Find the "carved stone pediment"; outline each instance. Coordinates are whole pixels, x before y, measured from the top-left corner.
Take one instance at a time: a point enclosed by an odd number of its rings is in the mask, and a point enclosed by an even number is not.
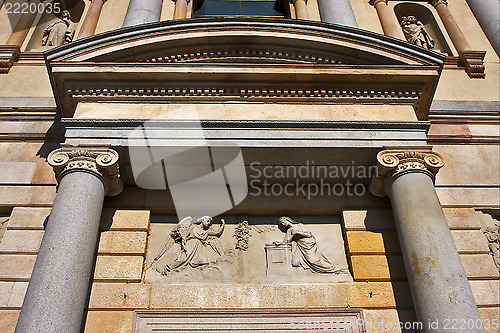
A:
[[[49,50],[44,53],[59,105],[65,117],[71,117],[78,102],[106,102],[123,101],[127,102],[156,101],[164,103],[184,101],[221,102],[245,101],[256,98],[263,102],[278,103],[298,102],[303,103],[404,103],[413,105],[420,119],[424,120],[444,62],[444,56],[392,38],[356,28],[321,23],[280,19],[231,17],[233,18],[207,18],[188,21],[167,21],[119,29],[76,41],[71,44]]]

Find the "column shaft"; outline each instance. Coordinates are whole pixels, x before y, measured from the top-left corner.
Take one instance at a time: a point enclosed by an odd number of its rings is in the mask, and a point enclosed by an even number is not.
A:
[[[468,4],[497,54],[500,56],[500,1],[496,0],[466,0]]]
[[[60,181],[58,191],[47,225],[21,311],[16,329],[16,333],[49,332],[80,332],[85,321],[87,300],[89,295],[98,237],[100,219],[105,191],[103,182],[96,173],[81,171],[73,171],[64,176]]]
[[[105,0],[92,0],[86,16],[83,22],[77,38],[79,39],[82,38],[94,35],[104,3],[107,1]]]
[[[422,322],[424,327],[423,332],[453,332],[450,324],[447,330],[444,324],[463,321],[474,324],[468,327],[467,332],[483,332],[480,316],[469,284],[452,236],[449,229],[430,176],[422,172],[409,172],[396,178],[390,186],[389,193],[393,209],[396,224],[417,318]],[[429,328],[429,323],[438,323],[435,329]]]
[[[173,18],[175,20],[179,19],[183,19],[187,18],[187,14],[188,4],[187,0],[176,0],[175,2],[175,6]]]
[[[370,2],[375,6],[383,31],[385,35],[401,39],[406,40],[403,33],[401,28],[394,13],[390,10],[387,4],[387,0],[371,0]]]
[[[465,50],[471,50],[471,47],[468,42],[456,21],[450,11],[445,1],[439,0],[434,4],[437,11],[455,47],[459,52]]]
[[[356,19],[349,0],[318,0],[318,4],[321,20],[323,22],[339,24],[356,27],[358,27]]]
[[[29,13],[31,12],[22,14],[13,30],[13,31],[6,43],[8,45],[18,45],[20,48],[24,42],[35,19],[37,15],[37,12]],[[42,0],[34,0],[34,4],[38,4]]]
[[[294,0],[293,3],[295,10],[296,19],[303,19],[307,20],[308,18],[307,4],[306,0]]]
[[[150,22],[155,22],[160,20],[162,5],[163,0],[130,0],[125,19],[124,18],[123,27],[124,27],[142,24]]]

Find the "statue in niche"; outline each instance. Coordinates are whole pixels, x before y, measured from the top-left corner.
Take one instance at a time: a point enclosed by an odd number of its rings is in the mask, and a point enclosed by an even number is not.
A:
[[[495,223],[495,225],[493,226],[488,226],[484,231],[484,233],[487,239],[489,244],[489,248],[492,254],[495,263],[498,269],[500,270],[500,237],[499,235],[500,231],[500,227],[499,223]]]
[[[403,16],[401,22],[401,26],[404,34],[407,41],[411,43],[425,48],[429,50],[434,49],[435,45],[434,41],[427,32],[423,24],[413,16]]]
[[[212,230],[213,220],[210,216],[204,216],[192,223],[192,217],[188,217],[179,222],[170,235],[167,241],[153,260],[153,263],[160,259],[175,243],[180,244],[180,252],[174,260],[169,263],[161,270],[156,269],[161,274],[166,276],[172,272],[178,272],[188,268],[192,268],[204,270],[216,271],[220,270],[216,263],[209,261],[207,251],[212,250],[220,257],[224,256],[224,251],[218,239],[222,235],[225,225],[225,221],[221,218],[221,225],[216,230]]]
[[[311,269],[311,271],[318,273],[336,273],[334,274],[344,273],[344,271],[332,263],[319,251],[316,240],[312,233],[306,229],[304,225],[295,221],[289,217],[282,216],[279,220],[278,227],[285,235],[283,242],[273,242],[276,247],[284,244],[288,244],[292,245],[292,254],[291,263],[293,267],[301,267],[305,269]]]
[[[67,10],[63,10],[61,19],[58,20],[47,27],[44,31],[42,39],[42,46],[59,46],[68,43],[72,41],[75,33],[75,27],[74,23],[70,19],[70,14]]]

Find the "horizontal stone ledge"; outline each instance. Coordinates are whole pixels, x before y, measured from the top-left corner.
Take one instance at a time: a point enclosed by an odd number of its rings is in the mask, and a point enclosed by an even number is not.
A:
[[[117,256],[99,255],[96,261],[96,265],[94,275],[94,282],[140,282],[142,278],[142,274],[144,258],[141,256]]]
[[[50,206],[53,204],[56,194],[56,185],[44,186],[22,186],[0,185],[0,192],[3,194],[0,197],[0,207],[5,206],[9,207],[18,206]]]
[[[92,288],[89,306],[89,310],[104,309],[148,309],[151,296],[151,284],[135,283],[93,283]]]

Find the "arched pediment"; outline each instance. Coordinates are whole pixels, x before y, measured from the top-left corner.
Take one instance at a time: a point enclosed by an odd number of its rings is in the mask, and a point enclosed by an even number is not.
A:
[[[48,62],[154,62],[158,63],[187,62],[242,62],[299,63],[377,65],[440,65],[444,59],[442,55],[393,38],[368,31],[347,26],[327,24],[313,21],[301,21],[286,19],[247,18],[228,17],[224,18],[207,18],[178,21],[167,21],[115,30],[73,42],[45,52]]]
[[[160,22],[124,28],[85,38],[44,52],[51,79],[59,106],[64,116],[72,116],[78,103],[83,101],[100,102],[115,101],[138,102],[214,102],[223,101],[281,103],[400,103],[413,105],[420,119],[425,119],[444,61],[445,56],[390,37],[355,28],[310,21],[263,18],[226,17]]]

